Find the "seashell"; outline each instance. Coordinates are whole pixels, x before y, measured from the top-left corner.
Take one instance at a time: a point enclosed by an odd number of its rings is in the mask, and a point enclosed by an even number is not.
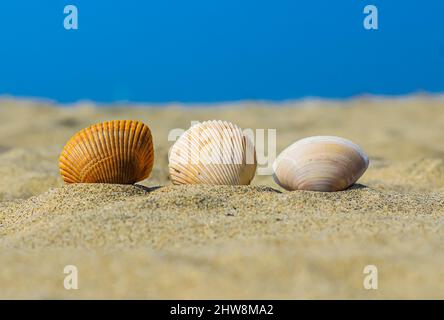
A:
[[[66,183],[99,183],[132,184],[145,179],[149,176],[152,170],[154,159],[154,153],[151,133],[149,127],[141,122],[135,121],[118,120],[96,124],[81,130],[72,137],[65,146],[60,156],[59,163],[61,176]]]
[[[287,148],[278,156],[273,165],[274,172],[273,176],[277,184],[287,190],[335,191],[345,190],[352,185],[361,177],[368,167],[369,163],[368,157],[360,147],[347,139],[331,136],[315,136],[300,140],[291,145]]]
[[[196,124],[186,131],[176,142],[172,147],[169,156],[169,171],[172,182],[177,185],[182,184],[230,185],[248,185],[254,177],[257,165],[255,148],[250,138],[244,134],[241,128],[229,122],[212,120]]]

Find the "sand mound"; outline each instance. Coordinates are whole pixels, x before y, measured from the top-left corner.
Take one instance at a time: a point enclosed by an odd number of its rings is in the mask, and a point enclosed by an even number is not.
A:
[[[208,241],[254,238],[286,239],[296,237],[306,239],[327,235],[326,230],[335,238],[368,235],[373,236],[377,233],[407,235],[407,229],[413,229],[428,216],[427,227],[432,228],[444,206],[444,195],[437,193],[399,193],[392,191],[380,191],[361,186],[343,192],[331,193],[305,192],[281,192],[268,187],[252,186],[221,186],[217,187],[197,186],[173,186],[150,188],[140,186],[102,185],[85,185],[70,185],[54,189],[44,194],[19,203],[11,203],[4,211],[2,234],[2,244],[7,247],[42,248],[49,247],[95,248],[136,247],[162,248],[170,246],[185,247],[191,244],[204,244]],[[408,226],[404,226],[405,219],[414,219]]]

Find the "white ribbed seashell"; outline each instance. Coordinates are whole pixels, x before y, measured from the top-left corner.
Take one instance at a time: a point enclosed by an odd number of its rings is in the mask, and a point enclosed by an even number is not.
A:
[[[332,136],[315,136],[300,140],[291,145],[287,148],[278,156],[273,165],[274,172],[273,176],[276,182],[285,189],[290,190],[333,191],[345,190],[352,185],[361,177],[368,167],[369,163],[369,159],[362,149],[354,143],[346,139]]]
[[[234,124],[226,121],[220,121],[213,120],[196,124],[186,131],[176,142],[171,149],[169,156],[169,171],[171,180],[175,184],[196,184],[219,185],[249,185],[255,174],[256,168],[256,157],[254,145],[249,137],[243,133],[242,129]]]

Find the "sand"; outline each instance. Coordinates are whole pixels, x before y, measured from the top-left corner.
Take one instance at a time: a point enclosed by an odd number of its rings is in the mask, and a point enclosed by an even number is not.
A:
[[[49,102],[3,99],[0,104],[0,298],[143,298],[154,299],[177,298],[270,298],[274,299],[327,298],[375,299],[380,298],[444,298],[444,145],[442,138],[444,123],[444,99],[424,96],[413,96],[406,98],[388,99],[364,98],[341,101],[310,100],[277,104],[250,102],[205,106],[182,106],[175,104],[159,107],[121,105],[99,107],[85,103],[62,108]],[[277,129],[277,153],[301,137],[323,134],[343,136],[361,145],[370,157],[371,165],[358,184],[349,190],[333,193],[303,192],[287,192],[278,187],[270,176],[256,176],[251,186],[173,186],[168,178],[167,155],[171,143],[167,137],[172,128],[189,128],[191,120],[228,119],[245,128]],[[64,144],[76,131],[93,123],[112,119],[140,119],[151,127],[155,144],[155,165],[151,177],[135,186],[96,184],[64,185],[59,176],[57,158]],[[65,265],[76,265],[79,273],[79,290],[66,290],[63,285]],[[363,286],[365,265],[375,265],[378,269],[378,290],[366,290]]]

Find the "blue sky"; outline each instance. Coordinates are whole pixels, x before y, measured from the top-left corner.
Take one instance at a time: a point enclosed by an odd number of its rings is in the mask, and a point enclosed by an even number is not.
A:
[[[116,1],[94,0],[15,0],[0,2],[0,94],[48,98],[64,103],[87,99],[105,103],[124,100],[138,102],[210,102],[249,99],[284,100],[312,96],[343,98],[361,94],[401,95],[419,91],[444,92],[444,1],[434,0],[415,1],[409,0],[364,1],[354,0],[315,0],[307,1],[285,0],[136,0]],[[79,29],[67,31],[63,26],[63,7],[69,4],[77,5],[79,13]],[[379,30],[365,30],[363,8],[369,4],[377,5]]]

